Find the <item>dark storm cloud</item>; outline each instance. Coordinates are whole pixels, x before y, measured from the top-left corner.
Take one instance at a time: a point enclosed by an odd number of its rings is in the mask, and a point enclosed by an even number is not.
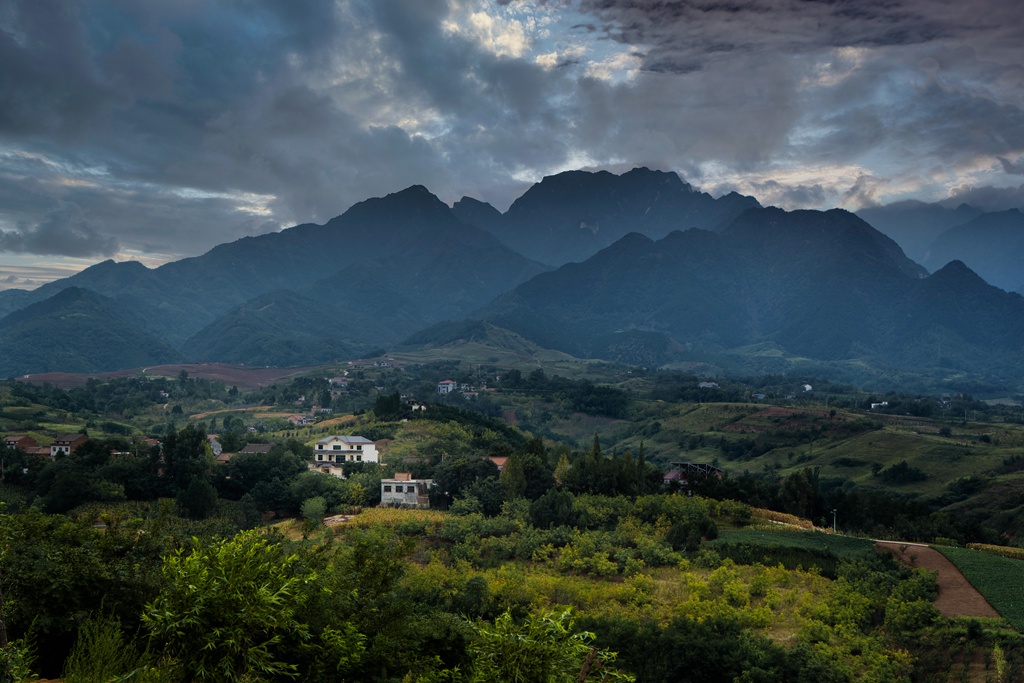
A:
[[[1024,175],[1024,157],[1015,162],[1012,161],[1004,157],[998,157],[998,159],[1006,173],[1014,175]]]
[[[39,223],[32,225],[20,224],[16,230],[0,232],[0,251],[81,257],[106,256],[114,254],[117,250],[117,240],[113,237],[101,234],[99,228],[84,217],[84,212],[74,203],[61,203],[46,214]]]
[[[1010,187],[995,187],[987,186],[977,187],[965,186],[954,188],[949,198],[939,203],[950,208],[954,208],[964,203],[986,211],[1003,211],[1013,208],[1024,209],[1024,185]]]
[[[789,204],[874,200],[895,184],[860,170],[882,153],[899,157],[904,176],[989,166],[1017,174],[1024,154],[1024,72],[1020,52],[1021,17],[1014,3],[993,0],[959,3],[924,0],[684,0],[584,0],[540,3],[565,19],[562,38],[544,44],[556,53],[543,68],[532,53],[490,49],[463,23],[472,11],[534,6],[521,1],[472,4],[474,0],[345,0],[303,3],[286,0],[153,0],[8,0],[0,15],[0,249],[104,254],[117,247],[173,254],[195,254],[223,241],[297,222],[326,221],[356,201],[422,182],[448,201],[467,193],[505,206],[530,178],[573,164],[612,168],[651,159],[697,183],[717,168],[728,179],[750,173],[752,187]],[[799,165],[856,169],[846,178],[773,180],[774,168]]]
[[[762,182],[755,183],[753,187],[757,197],[762,198],[762,203],[778,205],[784,208],[822,205],[828,195],[827,189],[819,184],[804,184],[788,185],[772,180]]]
[[[812,51],[822,48],[904,46],[964,37],[976,33],[983,33],[993,49],[1012,49],[1019,44],[1020,14],[1018,8],[999,0],[937,3],[931,0],[738,0],[723,3],[718,0],[582,0],[582,7],[604,20],[603,29],[609,37],[631,45],[650,45],[649,59],[653,63],[666,63],[676,56],[688,61],[704,62],[715,58],[715,53],[742,51],[790,53]]]
[[[228,215],[230,200],[201,195],[244,193],[268,196],[266,207],[278,223],[328,220],[356,201],[429,180],[432,190],[455,198],[465,191],[488,193],[480,178],[507,185],[516,169],[559,162],[568,151],[553,131],[568,124],[572,114],[551,103],[550,96],[568,91],[567,84],[524,59],[498,57],[441,27],[450,12],[446,1],[368,0],[336,4],[275,1],[207,3],[58,2],[21,0],[0,17],[0,51],[4,64],[17,66],[0,89],[0,138],[45,166],[44,176],[0,166],[0,211],[15,217],[31,203],[36,213],[58,201],[75,201],[91,220],[103,219],[127,246],[162,244],[170,251],[192,253],[248,231],[265,230],[265,219]],[[73,192],[58,180],[68,174],[94,189]],[[115,220],[114,206],[122,206],[124,217]]]

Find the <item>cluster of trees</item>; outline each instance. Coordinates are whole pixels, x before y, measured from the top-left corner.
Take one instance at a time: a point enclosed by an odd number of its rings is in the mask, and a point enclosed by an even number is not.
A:
[[[530,396],[539,397],[552,401],[564,401],[571,410],[592,415],[623,419],[627,417],[630,405],[630,397],[622,390],[614,387],[594,384],[588,380],[574,380],[557,375],[548,377],[542,369],[536,369],[525,378],[519,370],[509,370],[501,384],[501,388]]]
[[[90,377],[82,387],[63,389],[48,385],[38,385],[22,382],[7,381],[2,383],[9,395],[9,404],[26,406],[36,404],[74,413],[93,413],[98,415],[132,417],[153,406],[191,401],[212,400],[231,402],[238,398],[239,392],[236,387],[227,388],[223,382],[190,376],[183,369],[175,380],[159,376],[119,378],[101,381]]]
[[[926,500],[897,495],[880,490],[853,488],[844,485],[844,480],[822,480],[819,468],[804,468],[781,479],[773,472],[749,473],[721,478],[695,479],[690,486],[698,494],[722,500],[735,500],[757,507],[790,513],[813,521],[820,526],[827,527],[835,523],[839,529],[847,532],[868,534],[877,538],[896,538],[910,541],[931,542],[940,537],[962,542],[1000,543],[999,534],[968,515],[954,514],[936,509],[944,500]],[[880,476],[893,468],[895,477],[916,477],[919,471],[902,463],[880,471]],[[977,482],[966,482],[958,486],[978,486]]]
[[[742,505],[669,494],[607,497],[553,490],[531,503],[522,498],[506,503],[496,518],[472,512],[441,517],[396,516],[394,526],[353,526],[306,543],[255,530],[237,532],[229,525],[192,522],[174,515],[174,502],[88,506],[71,515],[48,515],[32,509],[0,516],[0,612],[11,638],[0,649],[0,669],[6,680],[18,680],[35,642],[34,671],[68,680],[181,681],[331,681],[476,683],[486,681],[646,681],[908,680],[921,675],[909,653],[940,638],[992,648],[991,636],[942,625],[932,604],[934,579],[875,554],[853,560],[831,557],[830,582],[805,571],[766,565],[761,555],[724,560],[700,541],[715,535],[715,518],[744,519]],[[792,642],[785,647],[763,636],[766,619],[787,602],[798,602]],[[1019,676],[1024,658],[1024,642],[1004,633],[999,641],[1003,676]],[[566,520],[544,519],[547,497],[568,496]],[[659,567],[659,583],[673,582],[671,607],[659,607],[653,569]],[[781,596],[806,584],[807,596]]]

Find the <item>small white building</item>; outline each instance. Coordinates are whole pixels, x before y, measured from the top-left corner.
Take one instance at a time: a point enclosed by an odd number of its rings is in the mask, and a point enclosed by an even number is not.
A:
[[[76,449],[88,440],[88,436],[80,434],[66,434],[58,436],[53,442],[50,447],[50,456],[51,460],[55,460],[59,455],[67,456],[75,452]]]
[[[452,380],[444,380],[437,383],[437,393],[443,395],[451,393],[457,388],[457,383]]]
[[[432,479],[413,480],[410,473],[396,473],[394,479],[381,479],[381,506],[395,506],[425,508],[429,508],[429,492],[434,483]]]

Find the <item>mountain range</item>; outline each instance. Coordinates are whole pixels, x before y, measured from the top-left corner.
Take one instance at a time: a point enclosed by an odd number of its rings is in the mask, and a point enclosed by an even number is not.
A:
[[[526,342],[576,355],[650,365],[699,363],[737,371],[787,371],[814,368],[854,374],[854,380],[912,372],[935,378],[972,376],[1016,386],[1024,369],[1024,297],[1006,291],[1024,286],[1024,279],[1012,256],[1024,249],[1024,218],[1017,212],[992,214],[918,204],[862,211],[784,211],[734,193],[716,199],[693,189],[673,173],[637,169],[620,175],[572,171],[542,179],[504,211],[468,197],[449,207],[421,186],[362,202],[323,225],[308,224],[220,245],[200,256],[149,269],[137,263],[107,261],[33,291],[0,291],[0,376],[55,370],[96,371],[183,360],[275,365],[305,364],[353,357],[385,346],[450,343],[459,331],[503,328]],[[933,216],[927,245],[914,243],[915,254],[865,221],[907,223]]]

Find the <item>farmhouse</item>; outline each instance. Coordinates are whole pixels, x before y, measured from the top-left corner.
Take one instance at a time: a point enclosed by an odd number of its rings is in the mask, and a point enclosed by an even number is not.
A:
[[[509,458],[506,456],[487,456],[486,459],[488,459],[495,464],[498,469],[499,474],[503,471],[507,462]]]
[[[381,506],[395,506],[425,508],[429,508],[429,491],[433,484],[432,479],[413,480],[410,473],[396,473],[394,479],[381,479]]]
[[[334,464],[360,462],[378,462],[378,454],[374,442],[361,436],[330,436],[316,442],[314,452],[314,462],[318,468],[322,464]]]
[[[65,434],[58,436],[50,446],[50,458],[55,460],[58,455],[69,455],[75,451],[81,445],[88,441],[88,436],[77,433],[75,434]]]
[[[26,452],[28,448],[34,448],[39,446],[35,439],[27,435],[22,435],[8,435],[4,440],[5,446],[9,449],[20,449]]]
[[[449,394],[456,390],[457,386],[456,382],[452,380],[444,380],[437,383],[437,393],[443,395]]]

